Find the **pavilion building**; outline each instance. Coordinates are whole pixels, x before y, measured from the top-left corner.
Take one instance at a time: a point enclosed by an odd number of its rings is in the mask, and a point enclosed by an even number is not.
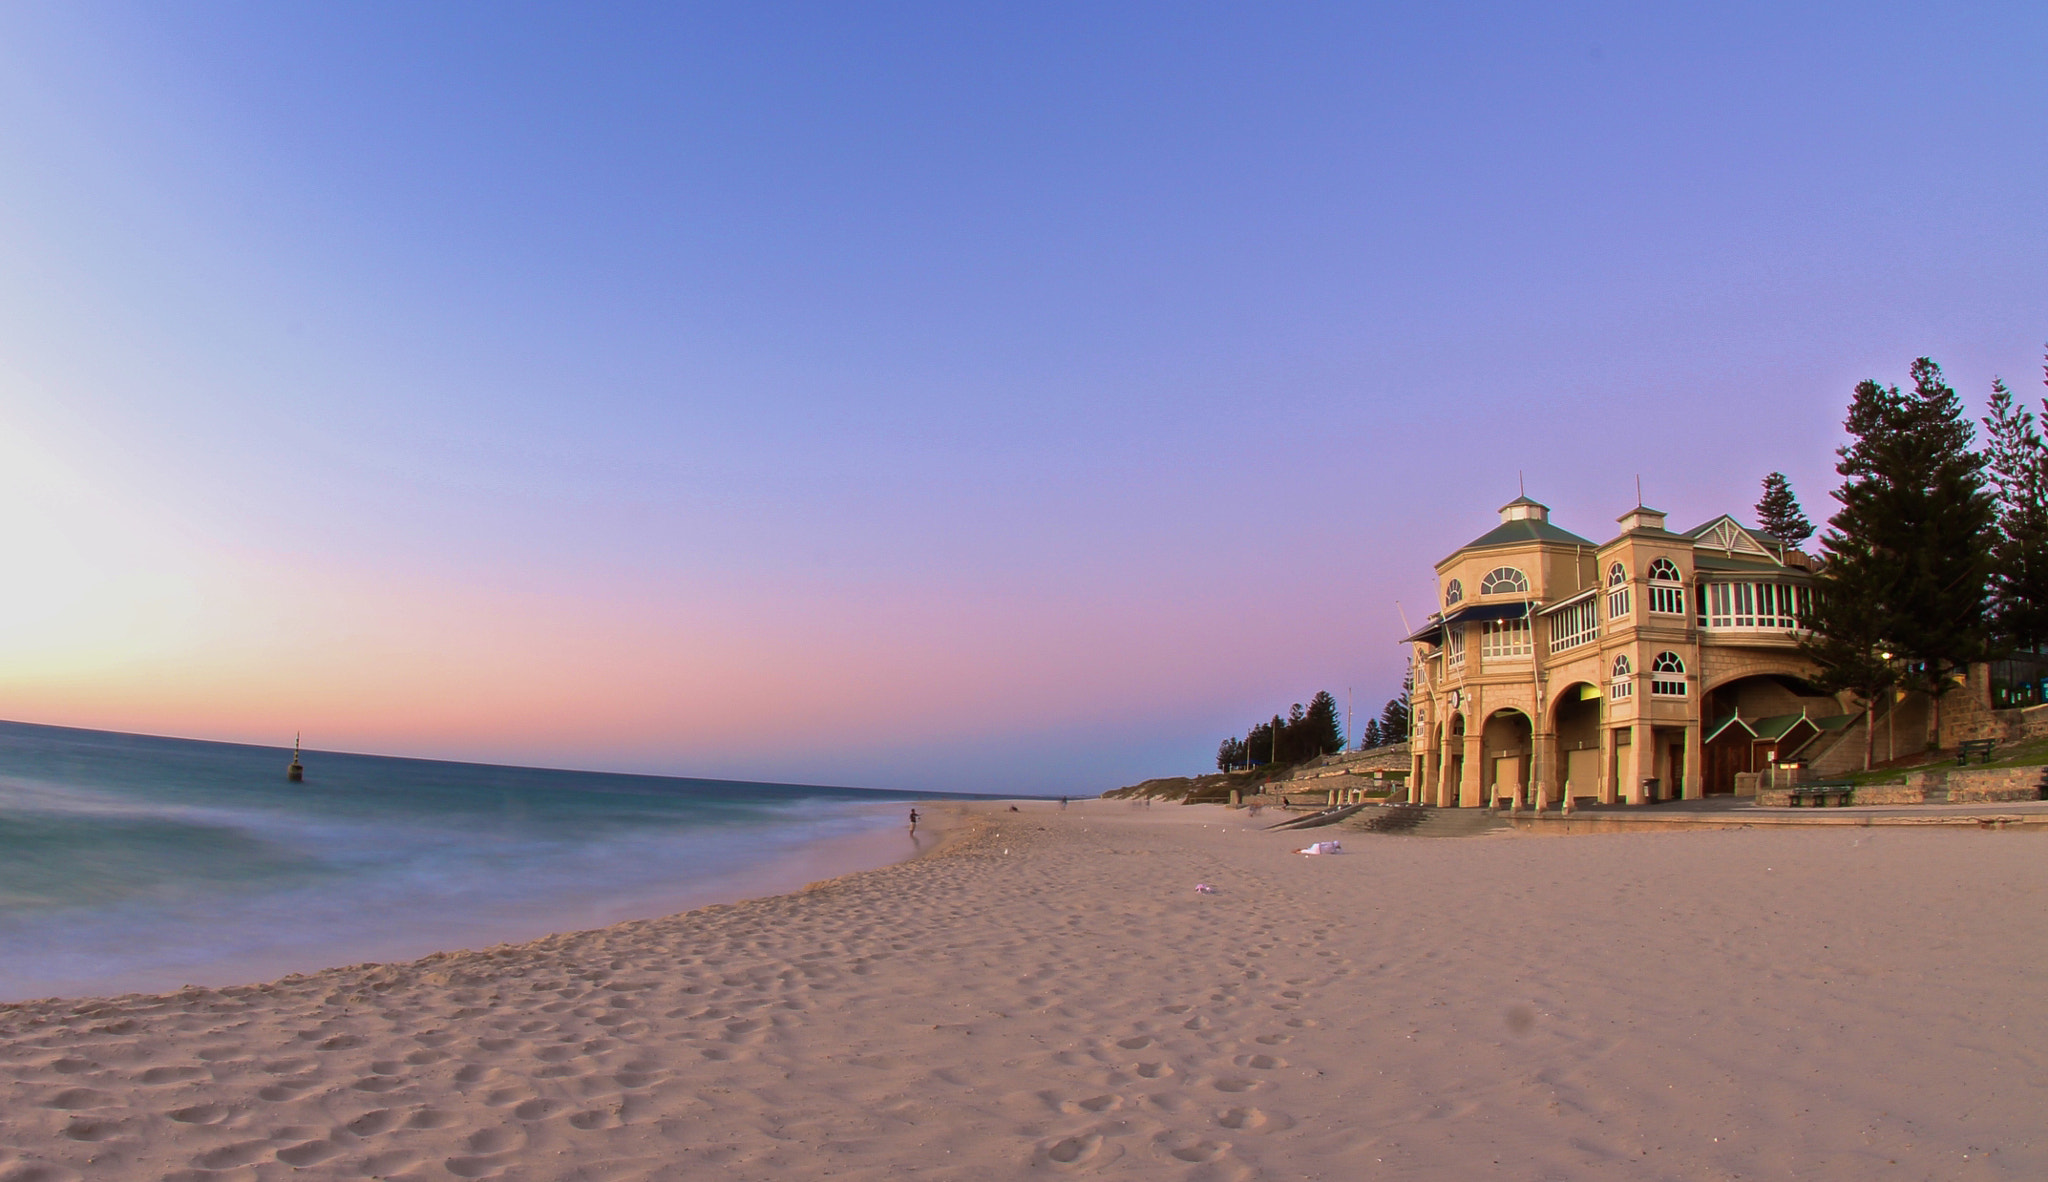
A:
[[[1757,773],[1832,744],[1860,716],[1810,682],[1815,668],[1798,647],[1816,564],[1807,554],[1723,515],[1681,534],[1666,528],[1666,513],[1639,506],[1618,517],[1621,532],[1599,544],[1551,524],[1547,507],[1523,496],[1500,509],[1500,525],[1444,558],[1435,568],[1441,610],[1407,640],[1413,649],[1411,801],[1441,806],[1553,807],[1562,803],[1641,803],[1754,790]]]

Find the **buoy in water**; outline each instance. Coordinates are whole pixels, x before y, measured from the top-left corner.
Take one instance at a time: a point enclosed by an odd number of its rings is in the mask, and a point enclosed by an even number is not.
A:
[[[297,783],[303,782],[303,769],[300,759],[300,737],[295,732],[295,740],[293,758],[287,770],[287,776],[288,782]]]

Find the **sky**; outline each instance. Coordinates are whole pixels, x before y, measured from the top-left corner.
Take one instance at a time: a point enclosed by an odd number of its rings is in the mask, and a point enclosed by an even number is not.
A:
[[[1932,355],[1977,410],[1996,375],[2038,400],[2048,295],[2048,6],[2011,5],[348,4],[0,5],[0,718],[327,749],[688,775],[969,791],[1086,792],[1211,766],[1218,740],[1326,689],[1363,721],[1400,687],[1403,625],[1431,609],[1434,561],[1486,530],[1521,488],[1596,541],[1642,493],[1680,528],[1751,507],[1774,469],[1823,520],[1850,390]]]

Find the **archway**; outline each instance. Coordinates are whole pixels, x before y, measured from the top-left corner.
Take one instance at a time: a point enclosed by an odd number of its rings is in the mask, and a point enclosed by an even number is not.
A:
[[[1529,716],[1519,709],[1507,708],[1495,712],[1487,718],[1482,733],[1481,745],[1483,758],[1481,804],[1491,804],[1506,798],[1518,807],[1526,798],[1526,790],[1530,781],[1533,728]]]
[[[1576,801],[1596,802],[1602,799],[1600,750],[1601,691],[1588,681],[1570,684],[1554,699],[1551,712],[1553,733],[1556,737],[1557,764],[1550,779],[1557,785],[1557,799],[1560,803],[1567,796]]]
[[[1702,694],[1702,788],[1708,795],[1737,793],[1744,774],[1765,772],[1776,762],[1792,761],[1812,752],[1815,743],[1836,730],[1843,712],[1839,702],[1793,672],[1744,675],[1715,685]]]

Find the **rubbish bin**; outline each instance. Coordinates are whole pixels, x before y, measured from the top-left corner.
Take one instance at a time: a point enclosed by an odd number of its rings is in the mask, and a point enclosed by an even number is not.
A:
[[[1644,777],[1641,782],[1643,799],[1646,802],[1653,802],[1658,800],[1659,779],[1655,777]]]

